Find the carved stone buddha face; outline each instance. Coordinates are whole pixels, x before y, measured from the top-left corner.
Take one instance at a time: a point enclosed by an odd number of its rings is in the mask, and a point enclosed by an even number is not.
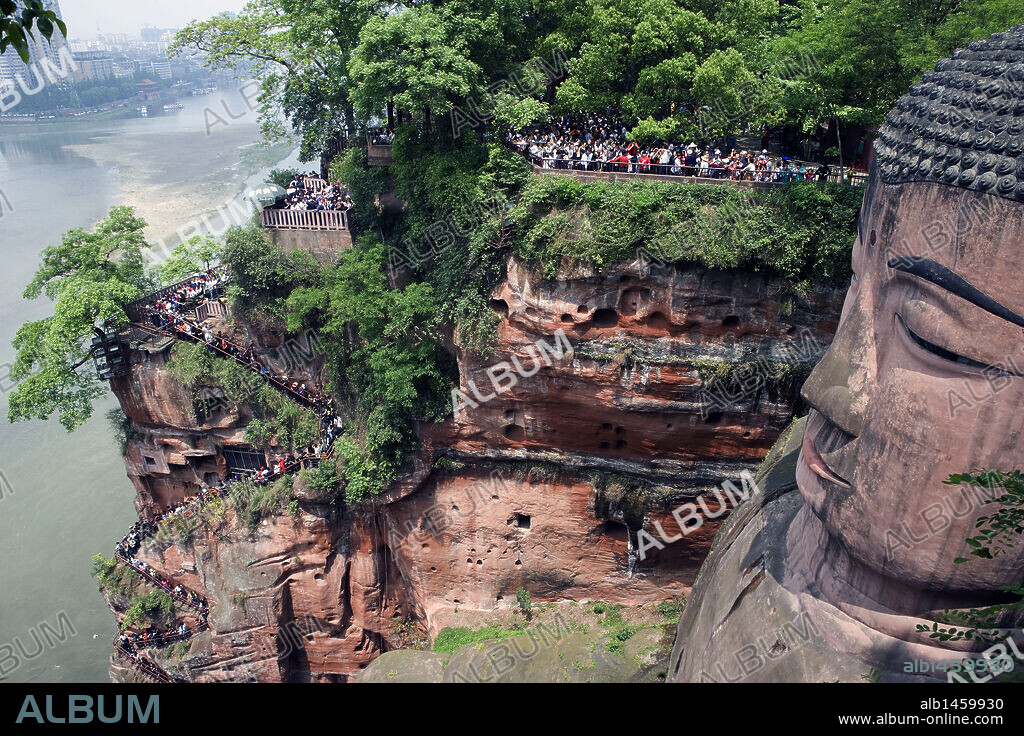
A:
[[[951,474],[987,469],[1010,470],[1020,467],[1024,448],[1024,279],[1024,204],[935,182],[887,185],[874,175],[866,193],[852,259],[854,273],[835,340],[802,389],[811,409],[797,471],[799,490],[830,536],[857,562],[899,586],[946,591],[988,591],[1020,579],[1024,568],[1024,542],[992,561],[973,557],[966,564],[954,564],[955,557],[968,556],[964,539],[972,534],[977,516],[995,510],[965,488],[942,483]]]
[[[854,273],[835,340],[802,389],[810,410],[796,480],[808,507],[825,529],[804,553],[820,582],[829,568],[868,597],[892,609],[908,611],[932,603],[973,605],[987,600],[999,586],[1019,581],[1024,573],[1024,539],[992,561],[969,556],[965,539],[976,534],[975,520],[1000,508],[982,500],[997,493],[944,484],[950,474],[1019,469],[1024,463],[1024,297],[1024,25],[972,45],[937,65],[890,113],[876,143],[877,158],[864,199],[852,260]]]

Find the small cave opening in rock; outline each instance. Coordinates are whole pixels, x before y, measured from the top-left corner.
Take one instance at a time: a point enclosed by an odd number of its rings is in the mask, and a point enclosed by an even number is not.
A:
[[[705,417],[704,421],[706,424],[713,425],[720,423],[723,417],[723,412],[719,411],[715,411],[710,413]]]
[[[512,441],[522,441],[525,437],[525,431],[520,425],[510,424],[503,428],[503,435],[508,439]]]
[[[517,512],[514,517],[513,523],[517,528],[525,530],[529,530],[531,525],[531,516],[529,515]]]
[[[617,326],[618,322],[618,314],[614,309],[602,308],[594,311],[591,318],[593,326],[599,328],[609,328]]]
[[[663,331],[668,331],[670,328],[670,322],[665,314],[659,311],[654,311],[644,321],[645,325],[650,328]]]
[[[509,307],[506,301],[499,299],[491,299],[488,304],[490,308],[507,320],[509,313]]]
[[[632,316],[637,314],[651,299],[651,293],[650,289],[642,287],[632,287],[622,292],[620,297],[619,306],[621,313],[627,316]]]
[[[620,436],[625,434],[626,431],[624,427],[619,426],[615,428],[615,434]]]
[[[584,304],[582,304],[578,306],[577,311],[578,313],[583,314],[588,313],[589,309],[588,305]]]
[[[504,411],[505,420],[510,423],[514,421],[515,413],[513,409],[509,409]]]
[[[722,321],[723,327],[734,327],[738,326],[740,322],[740,318],[736,315],[730,315],[725,317]]]
[[[629,537],[629,529],[624,523],[613,520],[605,520],[604,531],[606,535],[615,540],[626,544]]]
[[[623,439],[620,439],[616,441],[615,447],[618,449],[622,449],[627,447],[627,441]]]

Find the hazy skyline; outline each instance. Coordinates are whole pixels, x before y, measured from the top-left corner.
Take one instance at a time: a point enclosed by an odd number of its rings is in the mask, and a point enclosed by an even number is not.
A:
[[[67,23],[70,39],[95,39],[98,34],[123,33],[137,36],[140,29],[147,25],[164,28],[181,27],[193,19],[204,19],[225,11],[239,11],[247,0],[177,0],[171,3],[164,0],[78,0],[59,0],[63,16]]]

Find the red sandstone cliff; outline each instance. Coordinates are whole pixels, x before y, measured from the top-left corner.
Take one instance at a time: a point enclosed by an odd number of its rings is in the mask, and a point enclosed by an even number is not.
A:
[[[209,596],[211,631],[198,636],[175,672],[188,680],[348,680],[382,651],[395,646],[395,622],[410,617],[432,635],[449,624],[456,609],[488,611],[514,605],[516,589],[526,587],[537,601],[586,598],[631,603],[661,600],[688,592],[721,518],[640,561],[635,553],[638,529],[675,531],[671,509],[756,466],[790,419],[799,386],[798,372],[764,381],[765,370],[777,370],[809,346],[825,349],[837,321],[838,291],[822,288],[798,297],[760,275],[667,267],[642,270],[626,265],[601,274],[577,273],[546,281],[513,259],[490,304],[501,315],[494,355],[485,358],[459,354],[461,390],[469,397],[495,393],[491,376],[503,374],[500,362],[532,372],[538,339],[555,346],[559,329],[572,347],[487,401],[477,401],[446,423],[421,427],[424,450],[407,477],[379,498],[338,515],[302,494],[298,515],[277,514],[251,532],[228,516],[217,526],[197,530],[189,545],[152,542],[139,554],[151,564]],[[240,445],[250,415],[246,407],[226,403],[211,416],[197,417],[189,393],[164,370],[165,353],[136,353],[132,373],[113,387],[133,425],[125,462],[144,509],[152,510],[184,497],[225,470],[223,448]],[[323,365],[307,365],[306,376],[318,375]]]

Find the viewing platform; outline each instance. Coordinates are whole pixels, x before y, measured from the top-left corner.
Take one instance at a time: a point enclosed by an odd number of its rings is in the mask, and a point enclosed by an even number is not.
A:
[[[724,186],[757,191],[767,191],[794,181],[803,181],[802,177],[792,175],[785,181],[757,181],[732,179],[727,176],[719,177],[706,177],[677,174],[665,174],[608,170],[588,170],[539,165],[535,162],[531,162],[533,172],[538,175],[570,176],[580,181],[587,182],[601,181],[606,182],[620,182],[637,181],[660,182],[694,185]],[[845,173],[845,179],[842,173],[830,170],[829,174],[822,180],[834,183],[844,183],[855,186],[863,186],[867,180],[867,173],[858,171]],[[811,181],[823,181],[816,178]]]
[[[260,224],[273,242],[287,251],[304,250],[311,253],[323,264],[331,263],[339,251],[346,250],[352,246],[348,213],[346,209],[303,209],[269,205],[260,212]],[[315,198],[330,186],[328,182],[317,176],[306,175],[299,178],[297,189],[288,189],[289,195],[298,190],[304,197]]]
[[[300,230],[348,230],[348,219],[346,211],[336,210],[301,210],[266,208],[261,211],[260,220],[262,227],[269,229]]]
[[[371,166],[377,166],[382,167],[389,166],[393,160],[392,146],[390,142],[386,142],[387,138],[382,139],[376,138],[372,135],[368,135],[366,139],[367,149],[367,164]]]

